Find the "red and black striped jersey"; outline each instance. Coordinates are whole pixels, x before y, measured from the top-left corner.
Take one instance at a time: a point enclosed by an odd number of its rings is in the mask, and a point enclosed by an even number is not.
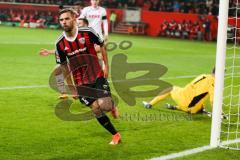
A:
[[[96,53],[94,45],[96,44],[102,46],[104,42],[103,41],[99,36],[92,28],[86,27],[81,27],[77,29],[77,32],[73,39],[69,39],[65,34],[65,32],[59,37],[56,43],[56,53],[55,51],[56,62],[59,64],[67,64],[70,66],[70,70],[73,76],[75,83],[77,86],[85,84],[90,84],[95,83],[95,80],[100,77],[103,76],[103,72],[98,60],[97,53]]]

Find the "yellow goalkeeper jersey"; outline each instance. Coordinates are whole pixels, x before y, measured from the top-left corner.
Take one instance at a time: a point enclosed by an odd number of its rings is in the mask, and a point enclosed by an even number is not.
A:
[[[215,79],[213,75],[209,74],[202,74],[197,77],[191,82],[184,87],[185,88],[175,87],[173,89],[171,95],[173,99],[177,104],[179,107],[185,110],[188,108],[190,108],[195,107],[198,103],[198,106],[202,106],[203,108],[203,103],[210,97],[211,106],[213,102],[214,86],[214,81]]]

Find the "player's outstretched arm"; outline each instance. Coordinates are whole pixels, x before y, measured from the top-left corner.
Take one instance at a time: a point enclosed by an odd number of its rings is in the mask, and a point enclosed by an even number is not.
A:
[[[47,56],[51,54],[54,54],[55,52],[55,50],[50,50],[42,48],[41,48],[39,52],[39,55],[43,56]]]

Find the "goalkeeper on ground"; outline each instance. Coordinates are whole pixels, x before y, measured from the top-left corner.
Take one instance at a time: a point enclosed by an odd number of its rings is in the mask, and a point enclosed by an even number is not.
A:
[[[214,89],[215,73],[215,69],[213,69],[212,74],[204,74],[200,75],[197,77],[183,88],[176,86],[174,86],[170,88],[163,91],[151,101],[149,103],[147,102],[143,102],[145,108],[150,108],[157,103],[163,100],[169,96],[171,96],[171,97],[176,104],[176,105],[165,104],[168,109],[176,109],[193,114],[196,113],[203,111],[206,112],[204,108],[204,104],[209,98],[212,106],[213,104]]]

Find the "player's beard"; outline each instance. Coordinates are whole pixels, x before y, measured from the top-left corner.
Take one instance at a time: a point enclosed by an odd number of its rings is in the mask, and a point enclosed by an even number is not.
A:
[[[72,31],[72,28],[65,28],[64,31],[69,33],[70,32]]]
[[[63,30],[66,32],[71,32],[73,29],[73,24],[72,24],[68,26],[66,25],[67,26],[63,26]]]
[[[67,26],[63,26],[63,30],[66,32],[71,32],[73,29],[73,27]]]

